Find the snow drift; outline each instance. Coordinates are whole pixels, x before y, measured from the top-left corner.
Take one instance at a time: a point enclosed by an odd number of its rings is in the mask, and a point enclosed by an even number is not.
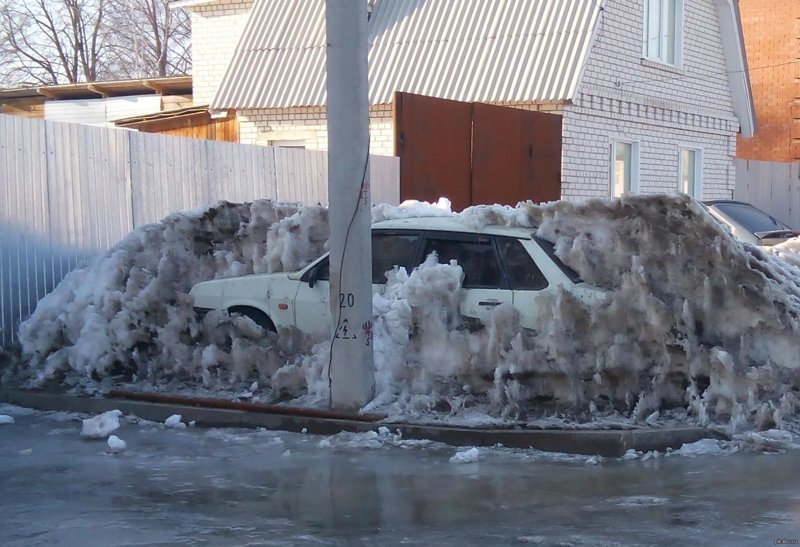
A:
[[[438,264],[432,256],[414,272],[388,271],[386,293],[374,297],[377,396],[366,408],[396,416],[457,421],[544,420],[556,417],[578,422],[622,419],[653,424],[669,419],[687,424],[724,425],[734,432],[751,428],[796,427],[800,376],[800,262],[792,240],[773,253],[736,241],[697,204],[681,196],[635,196],[614,200],[474,207],[455,215],[473,226],[493,224],[525,226],[555,244],[557,255],[587,282],[608,290],[607,300],[587,306],[563,291],[550,301],[540,330],[522,330],[515,309],[499,306],[483,328],[471,328],[458,315],[458,294],[462,273],[459,266]],[[136,230],[102,257],[67,276],[20,329],[25,364],[5,379],[41,385],[49,381],[86,388],[126,382],[170,388],[225,390],[229,395],[258,379],[262,400],[294,399],[295,404],[319,405],[327,403],[328,340],[308,340],[295,332],[267,333],[250,320],[211,312],[201,322],[194,316],[187,292],[195,282],[227,276],[298,269],[323,252],[328,235],[326,209],[260,201],[249,204],[220,203],[204,211],[172,215],[160,223]],[[454,212],[418,203],[410,207],[374,206],[373,220]]]

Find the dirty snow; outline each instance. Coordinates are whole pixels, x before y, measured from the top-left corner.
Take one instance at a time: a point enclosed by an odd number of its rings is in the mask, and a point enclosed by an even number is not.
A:
[[[454,215],[446,202],[373,207],[373,220],[449,214],[474,227],[495,224],[526,227],[555,245],[557,255],[586,281],[609,292],[605,301],[586,305],[562,290],[547,305],[539,331],[520,329],[518,315],[511,307],[498,307],[482,330],[467,329],[457,311],[462,269],[430,259],[413,271],[388,271],[386,291],[374,297],[376,396],[363,410],[388,414],[391,418],[468,424],[515,423],[576,427],[587,424],[604,427],[697,425],[723,429],[731,434],[777,431],[799,432],[800,354],[800,243],[793,239],[770,252],[736,241],[696,204],[681,196],[633,196],[615,200],[473,207]],[[220,203],[204,211],[171,215],[162,222],[138,229],[94,262],[69,274],[19,329],[25,359],[3,381],[39,386],[54,382],[77,390],[100,391],[119,384],[196,393],[236,394],[256,401],[325,406],[329,340],[311,340],[294,332],[266,333],[250,319],[212,312],[197,320],[187,293],[194,283],[212,278],[299,269],[324,252],[328,233],[326,209],[261,201],[249,204]],[[754,445],[788,441],[768,437],[749,437]]]

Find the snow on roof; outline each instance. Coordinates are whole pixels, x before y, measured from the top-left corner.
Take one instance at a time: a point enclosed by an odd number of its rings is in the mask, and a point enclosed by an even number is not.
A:
[[[374,342],[377,393],[367,409],[407,419],[469,421],[480,415],[487,421],[538,423],[543,418],[586,423],[664,423],[726,427],[731,432],[775,427],[799,429],[800,353],[800,272],[796,241],[788,242],[776,254],[736,241],[697,204],[684,196],[659,195],[511,207],[481,206],[445,215],[441,222],[525,227],[555,244],[556,254],[587,282],[607,289],[607,299],[586,304],[562,289],[545,301],[540,330],[520,329],[518,313],[511,306],[496,307],[483,329],[468,328],[459,318],[460,266],[428,261],[412,272],[388,271],[386,289],[374,298]],[[257,379],[264,388],[262,401],[294,397],[293,404],[326,405],[329,340],[310,339],[293,332],[266,334],[250,320],[212,311],[198,320],[187,292],[195,282],[221,277],[297,269],[323,253],[328,235],[326,208],[258,201],[251,204],[220,203],[202,211],[173,214],[160,223],[139,228],[91,264],[70,273],[52,293],[40,301],[33,316],[19,328],[24,357],[16,369],[5,371],[5,381],[37,385],[56,379],[64,385],[94,390],[120,384],[196,393],[206,389],[231,396]],[[410,218],[408,210],[375,207],[375,219]],[[422,203],[410,211],[425,214]]]

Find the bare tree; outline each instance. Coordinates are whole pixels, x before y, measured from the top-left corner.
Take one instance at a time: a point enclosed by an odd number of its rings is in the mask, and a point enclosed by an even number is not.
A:
[[[0,0],[0,87],[87,82],[105,79],[119,79],[168,76],[188,73],[191,67],[189,14],[182,10],[171,11],[167,0]]]
[[[188,73],[191,67],[190,42],[190,16],[183,10],[170,10],[168,0],[110,0],[112,4],[110,20],[117,38],[112,48],[113,52],[115,71],[129,78],[151,77],[156,76],[160,77]]]
[[[32,85],[74,83],[82,81],[94,81],[103,76],[102,60],[107,46],[108,30],[105,23],[107,0],[27,0],[23,2],[7,1],[0,9],[0,50],[6,61],[1,75],[5,84]]]

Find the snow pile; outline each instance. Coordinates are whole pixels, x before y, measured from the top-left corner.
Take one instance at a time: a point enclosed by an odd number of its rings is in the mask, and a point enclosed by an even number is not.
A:
[[[215,278],[297,269],[322,253],[328,237],[327,210],[321,207],[280,204],[265,200],[246,204],[220,203],[199,213],[175,213],[159,223],[141,227],[87,266],[70,272],[53,292],[40,301],[32,317],[20,326],[20,340],[28,367],[20,373],[38,384],[54,377],[70,385],[110,376],[154,382],[172,377],[209,384],[215,376],[247,377],[253,370],[271,366],[262,359],[267,349],[277,343],[246,317],[232,322],[225,314],[211,313],[200,323],[194,313],[188,293],[194,283]]]
[[[555,245],[557,255],[587,282],[608,291],[606,299],[588,305],[562,289],[543,302],[541,329],[521,329],[517,310],[499,305],[482,327],[464,319],[457,313],[463,272],[458,265],[438,264],[433,256],[414,271],[388,271],[386,290],[373,298],[376,398],[364,409],[399,416],[466,422],[531,421],[558,417],[574,422],[723,425],[731,432],[796,428],[800,385],[800,260],[795,239],[771,253],[736,241],[691,200],[678,196],[634,196],[616,200],[474,207],[453,215],[446,202],[373,208],[374,220],[450,214],[473,228],[491,224],[527,227]],[[187,293],[192,284],[202,280],[249,273],[297,269],[323,252],[328,234],[326,210],[264,201],[241,205],[221,203],[200,214],[174,214],[161,223],[137,230],[96,262],[69,275],[21,328],[22,346],[30,365],[20,376],[38,385],[53,378],[69,385],[89,386],[109,380],[227,389],[251,399],[294,399],[294,404],[326,405],[330,340],[310,340],[293,331],[268,335],[251,320],[211,312],[200,322],[194,316]]]

